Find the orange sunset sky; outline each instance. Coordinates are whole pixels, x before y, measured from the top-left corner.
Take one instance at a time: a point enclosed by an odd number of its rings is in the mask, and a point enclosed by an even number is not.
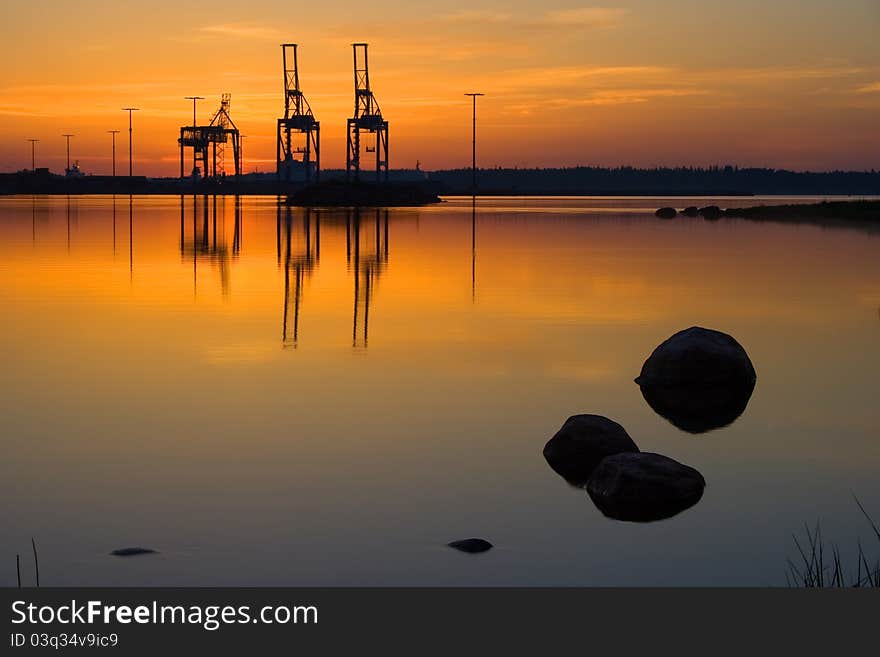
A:
[[[569,0],[536,3],[523,0],[416,0],[361,3],[339,0],[315,3],[269,0],[195,2],[68,0],[4,0],[0,76],[0,172],[30,167],[30,138],[38,138],[37,165],[60,171],[65,164],[64,133],[74,133],[72,155],[87,173],[110,173],[110,129],[122,129],[117,146],[120,170],[127,161],[127,115],[119,109],[130,104],[142,109],[134,115],[135,173],[176,176],[178,163],[176,139],[179,126],[192,121],[188,95],[206,96],[199,109],[200,122],[207,122],[223,91],[232,93],[231,115],[244,135],[245,172],[274,170],[275,120],[283,110],[280,42],[300,43],[301,86],[322,126],[322,165],[345,166],[345,120],[353,108],[351,41],[369,41],[372,86],[390,126],[391,167],[435,169],[470,165],[470,102],[462,93],[475,89],[488,95],[479,101],[480,166],[631,165],[639,166],[732,164],[821,170],[880,168],[880,4],[875,0],[778,0],[773,2],[693,0],[603,2],[600,6]]]

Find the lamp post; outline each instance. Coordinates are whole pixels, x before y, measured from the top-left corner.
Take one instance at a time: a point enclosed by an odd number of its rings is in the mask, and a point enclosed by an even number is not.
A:
[[[477,97],[486,95],[485,94],[476,92],[471,92],[464,95],[472,97],[473,102],[472,123],[472,192],[476,193],[476,103]]]
[[[70,171],[70,138],[76,136],[73,134],[63,134],[62,136],[66,138],[66,143],[67,163],[66,172]]]
[[[122,109],[123,111],[127,111],[129,114],[129,178],[133,177],[132,176],[132,155],[133,151],[132,146],[132,111],[139,111],[139,108],[131,107],[127,107]]]
[[[193,104],[193,128],[197,127],[197,120],[196,105],[198,100],[204,99],[204,97],[196,96],[192,96],[183,97],[188,100],[192,100]],[[195,171],[197,164],[197,148],[193,147],[193,171]],[[207,179],[207,170],[205,176]],[[207,163],[205,167],[207,169]]]
[[[116,175],[116,136],[119,132],[119,130],[111,130],[107,131],[112,135],[112,175],[115,179]]]
[[[35,144],[40,140],[32,138],[25,140],[31,142],[32,152],[32,171],[36,171],[35,162]]]

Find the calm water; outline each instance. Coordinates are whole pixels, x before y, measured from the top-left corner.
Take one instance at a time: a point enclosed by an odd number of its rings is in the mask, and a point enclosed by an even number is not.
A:
[[[793,532],[818,519],[847,555],[870,534],[851,497],[853,491],[880,517],[877,375],[880,370],[880,235],[854,230],[696,219],[656,220],[651,211],[670,202],[647,199],[479,199],[453,199],[439,207],[351,215],[338,211],[278,213],[272,198],[218,198],[128,197],[0,198],[0,328],[2,447],[0,466],[0,585],[15,584],[14,553],[23,554],[26,582],[31,579],[30,536],[37,537],[43,585],[299,585],[391,584],[660,585],[782,584]],[[664,453],[701,470],[709,485],[697,506],[667,521],[636,525],[605,519],[583,491],[567,485],[542,459],[542,446],[571,413],[602,413],[622,423],[643,450]],[[633,380],[651,349],[675,331],[696,324],[731,332],[749,351],[759,377],[746,412],[731,426],[698,436],[681,432],[649,409]],[[444,543],[469,536],[486,537],[497,549],[476,557],[453,552]],[[110,550],[132,544],[159,549],[157,556],[123,559],[106,556]]]

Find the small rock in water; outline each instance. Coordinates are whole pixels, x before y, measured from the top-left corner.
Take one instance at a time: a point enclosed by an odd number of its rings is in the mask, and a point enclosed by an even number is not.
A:
[[[140,547],[127,547],[114,550],[109,554],[115,556],[119,556],[123,557],[128,556],[133,556],[158,553],[157,551],[152,549]]]
[[[696,206],[689,206],[682,210],[682,214],[689,217],[695,217],[699,216],[700,212],[699,208]]]
[[[715,205],[711,205],[699,209],[699,214],[703,216],[704,219],[709,220],[714,220],[719,218],[722,216],[723,212],[719,206]]]
[[[656,210],[655,214],[658,218],[669,219],[675,218],[677,216],[677,212],[675,208],[669,207],[664,207]]]
[[[477,538],[469,538],[467,539],[459,540],[448,543],[448,546],[460,551],[472,554],[482,553],[490,550],[493,546],[491,543],[483,539]]]
[[[616,454],[605,458],[595,470],[587,486],[589,496],[603,514],[613,519],[635,522],[649,522],[669,518],[694,505],[701,499],[705,486],[705,479],[696,469],[659,454],[641,452]]]
[[[586,484],[593,470],[605,457],[622,452],[639,452],[638,447],[620,424],[602,416],[590,414],[582,414],[569,417],[561,428],[546,444],[543,450],[543,455],[552,469],[572,485],[581,487]]]

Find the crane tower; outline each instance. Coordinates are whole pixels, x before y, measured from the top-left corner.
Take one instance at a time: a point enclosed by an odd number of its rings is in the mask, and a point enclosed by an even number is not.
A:
[[[283,118],[277,119],[277,128],[276,167],[278,179],[290,182],[294,177],[295,170],[301,166],[306,181],[318,180],[320,175],[320,122],[316,120],[307,100],[300,89],[297,56],[297,43],[281,44],[283,64],[285,109]]]
[[[382,116],[378,103],[370,87],[367,50],[368,43],[353,43],[353,52],[355,94],[354,103],[354,116],[347,120],[347,140],[346,179],[360,180],[361,158],[361,132],[376,134],[374,145],[366,144],[364,149],[366,153],[375,153],[375,161],[376,181],[388,180],[388,141],[389,123]]]

